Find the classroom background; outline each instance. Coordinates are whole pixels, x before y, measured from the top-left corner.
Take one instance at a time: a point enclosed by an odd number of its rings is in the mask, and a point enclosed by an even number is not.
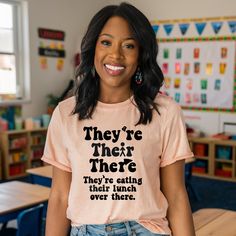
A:
[[[0,16],[0,235],[15,235],[17,229],[21,236],[25,233],[26,228],[35,236],[44,234],[44,230],[47,201],[51,183],[51,168],[43,165],[40,159],[42,155],[48,126],[52,112],[58,102],[70,95],[76,67],[80,61],[80,44],[88,23],[93,15],[102,7],[109,4],[117,4],[123,1],[114,0],[0,0],[0,6],[10,4],[18,20],[18,24],[13,20],[8,26],[4,19],[6,10],[2,10]],[[159,47],[158,62],[164,73],[165,81],[162,91],[173,97],[182,106],[190,145],[195,155],[194,159],[186,163],[185,174],[185,180],[194,217],[195,228],[198,236],[217,235],[235,236],[236,229],[233,223],[236,219],[236,131],[236,0],[181,0],[177,1],[167,0],[129,0],[129,2],[138,8],[148,17],[156,34]],[[29,227],[29,223],[25,225],[29,216],[35,228]],[[15,45],[14,37],[18,37],[19,43]],[[16,14],[16,9],[21,9],[21,14]],[[37,228],[35,221],[39,222]]]

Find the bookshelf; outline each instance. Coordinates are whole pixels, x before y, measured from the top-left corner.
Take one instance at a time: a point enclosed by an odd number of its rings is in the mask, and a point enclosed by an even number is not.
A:
[[[198,176],[202,176],[217,179],[233,181],[236,181],[236,140],[221,140],[213,138],[194,138],[190,137],[189,140],[191,148],[195,156],[196,160],[193,166],[193,174]]]
[[[24,176],[26,175],[26,169],[37,167],[44,165],[40,159],[42,155],[46,137],[47,129],[45,128],[38,128],[40,129],[28,130],[21,130],[5,131],[0,133],[1,145],[3,164],[3,175],[4,179],[12,179]]]

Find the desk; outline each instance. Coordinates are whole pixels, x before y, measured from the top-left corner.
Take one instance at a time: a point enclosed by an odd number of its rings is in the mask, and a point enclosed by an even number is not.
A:
[[[37,184],[42,185],[47,187],[51,187],[52,175],[52,166],[50,165],[46,165],[48,166],[39,167],[26,170],[26,172],[30,174],[31,180],[31,181],[33,184]]]
[[[16,219],[19,212],[25,209],[36,205],[42,203],[46,203],[49,197],[50,190],[51,189],[46,187],[38,185],[35,185],[23,182],[17,181],[9,181],[11,182],[1,183],[0,186],[0,223],[5,223],[10,220],[15,219]]]
[[[195,226],[196,236],[210,236],[208,235],[215,236],[235,236],[236,234],[236,211],[225,210],[221,209],[201,209],[194,213],[193,212],[194,226]]]

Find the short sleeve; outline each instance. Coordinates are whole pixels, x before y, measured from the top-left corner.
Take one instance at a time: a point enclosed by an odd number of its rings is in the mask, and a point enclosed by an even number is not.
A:
[[[61,113],[59,109],[59,104],[55,109],[52,115],[52,117],[48,128],[46,140],[44,150],[43,156],[41,159],[45,162],[65,171],[71,172],[71,168],[70,163],[67,152],[67,150],[64,138],[65,136]]]
[[[187,140],[186,127],[184,121],[183,114],[181,108],[178,104],[173,101],[171,101],[168,106],[167,112],[164,116],[164,119],[161,121],[164,123],[162,127],[163,127],[162,136],[162,152],[160,166],[163,167],[171,164],[179,160],[188,158],[193,157],[193,154],[190,149],[188,139]]]

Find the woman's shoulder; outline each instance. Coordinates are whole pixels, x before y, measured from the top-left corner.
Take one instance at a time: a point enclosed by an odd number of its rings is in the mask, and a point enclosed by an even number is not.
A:
[[[163,93],[159,92],[156,97],[155,100],[155,104],[156,102],[158,109],[159,109],[161,114],[162,110],[164,112],[172,112],[170,111],[174,112],[182,108],[180,106],[173,98],[169,97],[171,96],[166,95]]]
[[[59,102],[58,106],[59,112],[60,110],[61,115],[66,115],[64,116],[71,115],[74,109],[75,105],[75,96],[71,96],[73,97],[70,97],[60,102]]]

